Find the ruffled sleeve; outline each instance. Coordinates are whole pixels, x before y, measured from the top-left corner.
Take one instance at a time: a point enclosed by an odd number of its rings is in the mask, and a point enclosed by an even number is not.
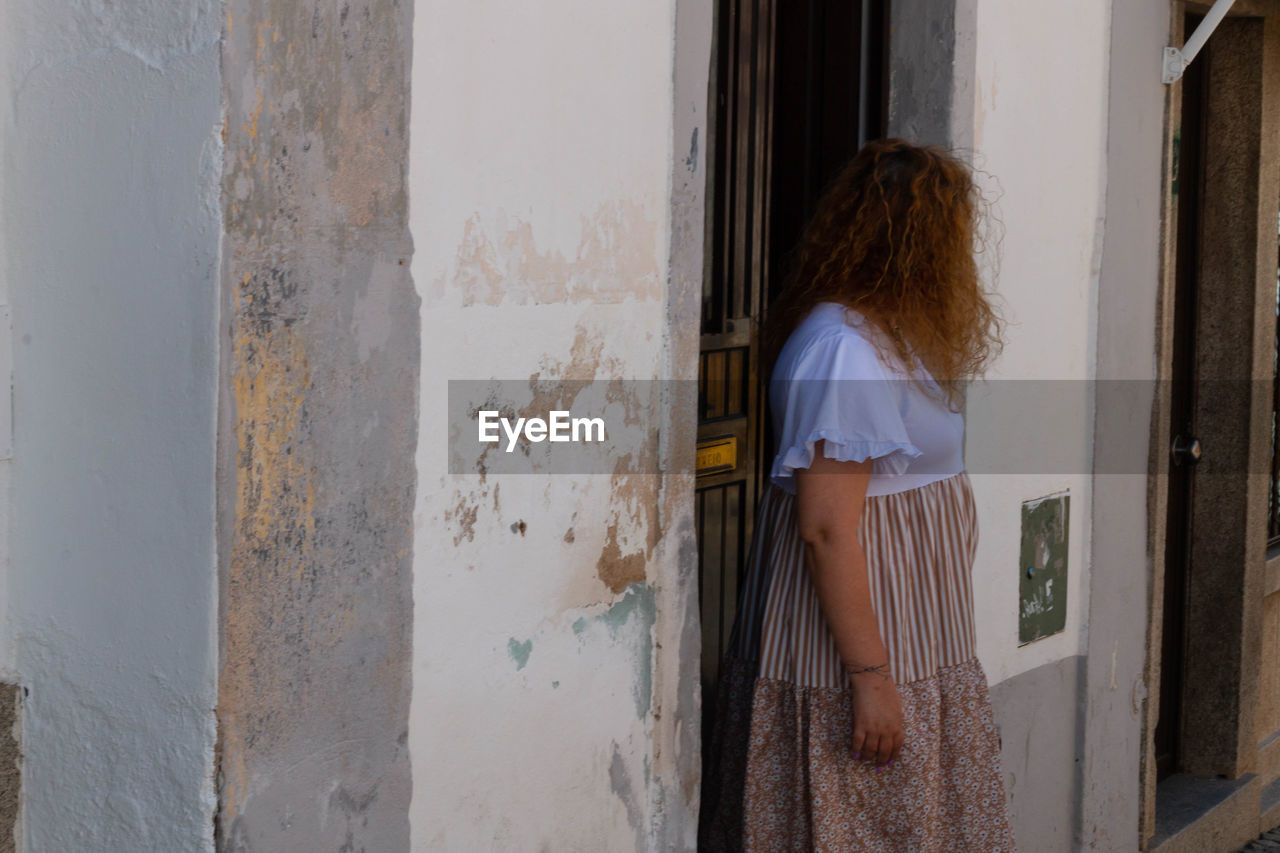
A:
[[[872,476],[897,476],[905,472],[911,460],[923,453],[910,439],[902,415],[906,380],[894,377],[881,361],[874,346],[854,331],[841,329],[814,340],[771,382],[770,395],[779,435],[778,451],[772,467],[771,480],[789,492],[795,493],[794,471],[812,465],[817,441],[824,440],[824,456],[841,461],[874,460]]]

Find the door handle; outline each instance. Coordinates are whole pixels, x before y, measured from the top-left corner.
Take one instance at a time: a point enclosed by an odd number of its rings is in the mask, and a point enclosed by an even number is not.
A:
[[[1198,462],[1202,455],[1202,448],[1198,439],[1193,437],[1184,437],[1180,435],[1173,440],[1171,448],[1171,456],[1175,465],[1180,464],[1184,461],[1191,465]]]

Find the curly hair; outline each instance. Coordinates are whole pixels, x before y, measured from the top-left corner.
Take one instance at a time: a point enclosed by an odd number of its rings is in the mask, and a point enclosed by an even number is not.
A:
[[[770,306],[763,333],[764,358],[771,366],[786,339],[808,312],[821,301],[838,302],[858,311],[883,332],[904,365],[914,353],[935,380],[953,409],[961,404],[965,382],[979,375],[999,350],[1001,321],[980,282],[975,255],[978,217],[984,201],[967,165],[944,148],[891,138],[868,142],[831,183],[802,235],[780,297]],[[883,343],[877,342],[883,356],[889,356]]]

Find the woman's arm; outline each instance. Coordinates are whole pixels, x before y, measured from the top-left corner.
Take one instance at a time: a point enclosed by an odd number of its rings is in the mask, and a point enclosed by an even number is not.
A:
[[[888,658],[872,605],[865,555],[857,534],[873,462],[842,462],[826,458],[819,440],[810,468],[796,470],[798,531],[805,546],[805,556],[817,597],[845,667],[868,670],[851,673],[854,690],[854,724],[853,751],[882,765],[898,756],[903,736],[900,698],[887,668]]]

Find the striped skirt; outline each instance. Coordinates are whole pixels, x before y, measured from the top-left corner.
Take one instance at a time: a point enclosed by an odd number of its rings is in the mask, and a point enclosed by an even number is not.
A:
[[[796,532],[795,497],[770,484],[761,502],[728,652],[722,665],[704,787],[699,849],[717,851],[983,851],[1015,851],[1000,765],[1000,749],[985,674],[976,655],[971,571],[977,544],[976,509],[967,473],[962,473],[899,493],[868,497],[858,532],[867,558],[872,603],[902,702],[905,738],[898,760],[884,771],[852,756],[851,688],[805,569],[803,546]]]

